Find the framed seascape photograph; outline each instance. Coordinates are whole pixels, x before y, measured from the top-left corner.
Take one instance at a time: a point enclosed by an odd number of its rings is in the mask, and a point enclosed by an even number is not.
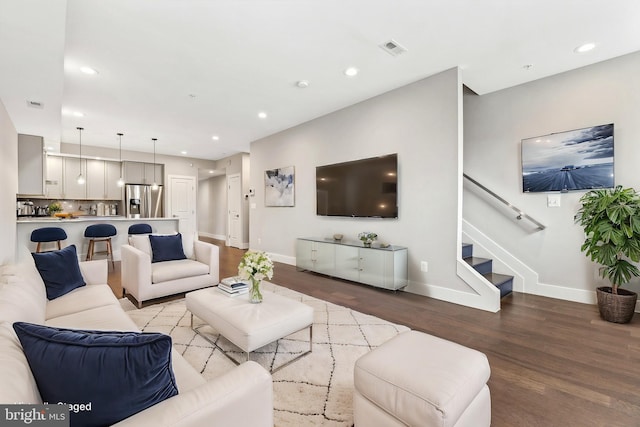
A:
[[[293,166],[292,166],[268,170],[265,171],[265,206],[288,207],[294,207],[294,187],[295,179]]]
[[[523,192],[575,191],[614,187],[614,124],[606,124],[530,138],[523,139],[521,144],[522,156],[522,174]]]

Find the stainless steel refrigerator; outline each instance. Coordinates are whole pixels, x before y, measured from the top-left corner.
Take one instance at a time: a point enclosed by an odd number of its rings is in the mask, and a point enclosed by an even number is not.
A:
[[[158,186],[158,190],[152,190],[151,185],[141,185],[127,184],[125,187],[125,198],[126,214],[128,218],[152,218],[163,217],[163,186]]]

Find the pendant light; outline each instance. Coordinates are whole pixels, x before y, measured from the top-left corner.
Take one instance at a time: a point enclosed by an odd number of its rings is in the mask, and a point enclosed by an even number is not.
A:
[[[82,148],[81,137],[81,133],[84,128],[80,127],[76,127],[79,132],[79,154],[80,162],[79,164],[80,172],[77,178],[77,182],[80,186],[85,184],[85,179],[83,175],[82,174]]]
[[[119,137],[119,154],[121,170],[120,178],[118,179],[117,184],[118,187],[123,187],[125,183],[123,178],[122,175],[122,139],[123,133],[116,133]]]
[[[154,191],[158,190],[158,185],[156,181],[156,144],[157,138],[152,138],[153,144],[153,156],[154,174],[154,178],[153,183],[151,189]]]

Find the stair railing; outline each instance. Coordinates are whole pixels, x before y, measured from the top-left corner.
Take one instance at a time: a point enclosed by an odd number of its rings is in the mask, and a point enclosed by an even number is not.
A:
[[[513,210],[517,213],[516,219],[519,220],[525,219],[531,222],[536,225],[538,230],[543,230],[547,227],[541,223],[530,216],[500,196],[477,181],[466,174],[463,173],[463,177],[470,181],[481,189],[489,194]]]

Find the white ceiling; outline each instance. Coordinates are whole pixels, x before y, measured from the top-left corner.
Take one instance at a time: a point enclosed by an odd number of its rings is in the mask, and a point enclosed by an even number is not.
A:
[[[464,83],[480,95],[640,50],[640,0],[173,0],[0,0],[0,97],[19,133],[43,135],[48,143],[78,143],[77,125],[84,127],[83,144],[118,148],[116,132],[124,132],[123,149],[149,152],[156,136],[158,153],[177,155],[184,149],[189,157],[216,159],[248,150],[250,142],[442,71],[460,65]],[[393,57],[378,46],[392,38],[409,50],[401,56]],[[573,48],[586,42],[596,42],[595,50],[577,55]],[[359,67],[360,75],[349,78],[342,73],[349,66]],[[85,64],[100,71],[92,77],[78,71]],[[42,102],[44,109],[27,108],[26,100]],[[298,80],[309,80],[309,88],[301,89],[295,85]],[[258,111],[267,111],[267,119],[258,119]],[[81,118],[69,114],[78,111],[86,114]]]

